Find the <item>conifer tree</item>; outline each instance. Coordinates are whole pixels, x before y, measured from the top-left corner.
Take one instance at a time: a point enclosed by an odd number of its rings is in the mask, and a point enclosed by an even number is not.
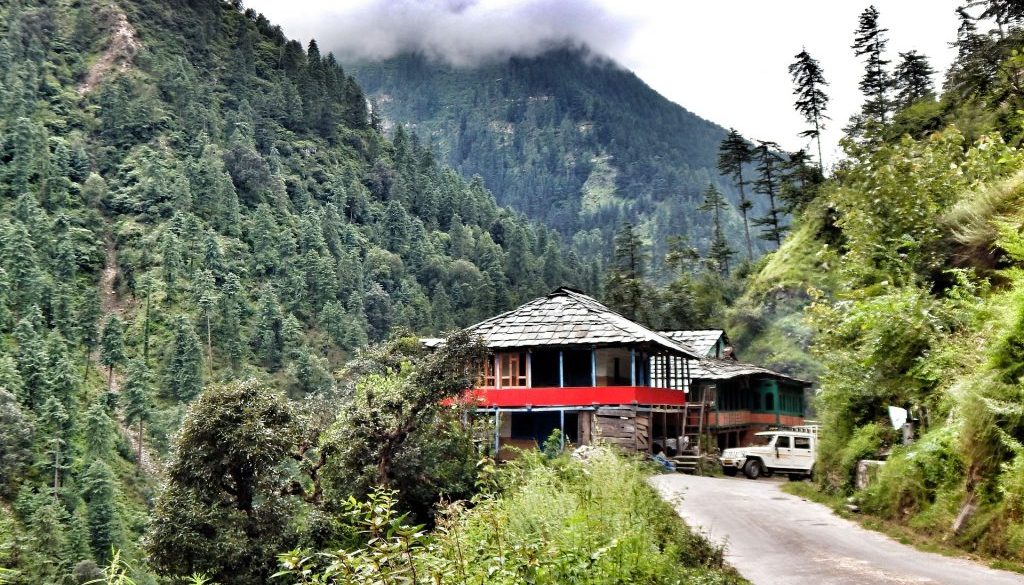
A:
[[[118,526],[114,476],[108,465],[100,458],[93,460],[83,475],[83,495],[87,505],[87,520],[89,536],[89,542],[94,558],[103,563],[107,562],[112,551],[118,541]]]
[[[110,314],[105,324],[100,341],[100,363],[108,367],[108,378],[107,387],[109,392],[112,387],[113,373],[114,367],[122,364],[125,358],[124,333],[123,323],[117,314]]]
[[[604,285],[604,297],[606,302],[629,319],[643,321],[647,321],[651,313],[646,305],[649,296],[647,286],[643,280],[648,254],[646,245],[631,223],[626,222],[615,235],[614,264]]]
[[[87,455],[92,458],[101,459],[107,456],[113,447],[113,434],[115,430],[114,424],[108,414],[106,401],[101,396],[96,398],[85,412],[82,432],[87,451]]]
[[[890,62],[883,57],[888,40],[885,35],[889,30],[879,26],[879,12],[873,4],[863,11],[859,18],[859,24],[852,47],[858,57],[865,56],[865,72],[859,84],[860,89],[867,99],[862,107],[863,116],[884,125],[890,109],[889,93],[891,86],[890,76],[885,67]]]
[[[99,342],[100,334],[98,327],[102,312],[101,303],[96,289],[90,287],[79,297],[75,312],[78,326],[79,341],[85,349],[85,362],[88,363],[89,356]],[[85,377],[87,381],[90,368],[85,367]]]
[[[191,325],[185,316],[177,316],[174,321],[174,330],[173,339],[169,348],[164,373],[164,390],[167,395],[183,401],[189,400],[199,394],[203,387],[202,374],[202,352],[199,341]]]
[[[144,425],[151,415],[151,376],[148,368],[143,361],[136,359],[128,363],[124,386],[122,390],[122,400],[125,424],[137,426],[138,439],[137,443],[136,464],[141,466],[144,437]]]
[[[34,429],[34,425],[30,417],[20,405],[14,389],[7,387],[9,383],[0,378],[0,497],[10,496],[18,482],[22,479],[22,473],[31,462]],[[0,362],[0,370],[4,368],[4,364]],[[1,371],[0,376],[4,375]]]
[[[825,128],[824,121],[830,118],[825,114],[830,99],[823,89],[828,84],[824,77],[820,64],[804,49],[795,56],[796,61],[789,66],[789,71],[794,84],[794,93],[797,97],[794,105],[797,111],[811,127],[801,132],[800,136],[817,141],[819,167],[823,169],[823,161],[821,141],[821,133]]]
[[[736,129],[731,129],[719,147],[717,165],[718,170],[723,174],[732,178],[740,193],[739,209],[743,218],[746,248],[748,260],[753,260],[753,255],[749,224],[748,213],[752,207],[752,203],[745,194],[745,186],[747,182],[744,177],[744,167],[753,161],[753,152],[750,145]]]
[[[768,141],[759,141],[755,151],[758,176],[754,183],[754,191],[768,198],[769,207],[767,215],[754,219],[753,223],[764,228],[763,232],[758,236],[762,239],[775,242],[777,247],[781,247],[782,237],[787,228],[782,223],[781,213],[775,200],[780,194],[782,183],[781,165],[783,160],[779,154],[780,147],[776,143]]]
[[[718,271],[723,275],[727,275],[729,271],[729,259],[735,252],[729,246],[722,229],[721,218],[721,213],[728,207],[728,203],[714,185],[710,183],[704,193],[704,199],[698,210],[711,212],[713,216],[713,232],[709,255],[714,262]]]
[[[42,406],[38,417],[44,445],[44,462],[43,466],[52,469],[52,479],[53,496],[56,500],[61,484],[62,472],[66,466],[64,460],[66,456],[64,450],[65,442],[65,426],[68,421],[68,416],[60,401],[51,395]]]
[[[934,87],[932,78],[935,72],[929,63],[927,57],[912,50],[907,52],[899,53],[901,59],[896,68],[894,78],[894,85],[896,92],[895,103],[901,110],[923,99],[934,96]]]
[[[217,303],[217,293],[216,284],[212,273],[208,270],[199,273],[193,282],[193,294],[196,305],[200,308],[205,324],[205,334],[206,356],[209,367],[212,367],[213,360],[212,347],[212,328],[211,323],[213,310]]]

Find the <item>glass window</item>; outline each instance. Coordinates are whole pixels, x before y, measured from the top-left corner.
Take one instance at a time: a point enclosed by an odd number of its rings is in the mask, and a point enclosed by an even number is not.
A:
[[[484,388],[491,388],[495,387],[495,371],[494,369],[495,359],[493,355],[488,357],[484,362],[481,374],[477,381],[477,386]]]
[[[498,354],[499,360],[499,366],[500,386],[504,388],[509,387],[527,387],[527,373],[526,375],[527,361],[526,354],[517,352],[515,353],[504,353]]]
[[[810,443],[810,438],[806,437],[793,437],[794,445],[794,449],[804,449],[808,450],[811,448]]]
[[[778,436],[775,447],[778,448],[782,448],[786,449],[790,448],[790,436]]]

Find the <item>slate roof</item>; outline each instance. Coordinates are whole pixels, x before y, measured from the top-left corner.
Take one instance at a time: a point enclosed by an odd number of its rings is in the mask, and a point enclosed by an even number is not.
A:
[[[705,358],[690,363],[690,375],[693,380],[726,380],[749,375],[761,375],[794,382],[804,385],[810,385],[810,382],[796,378],[759,366],[739,362],[729,359],[719,359]]]
[[[715,357],[712,351],[720,340],[725,334],[724,330],[713,329],[711,330],[695,330],[661,331],[660,333],[673,340],[693,348],[703,356]]]
[[[689,347],[634,322],[613,311],[589,296],[568,288],[560,288],[550,294],[533,300],[513,310],[496,316],[469,327],[467,331],[481,337],[489,348],[499,348],[583,345],[589,347],[595,345],[652,344],[686,357],[698,358],[703,355]]]

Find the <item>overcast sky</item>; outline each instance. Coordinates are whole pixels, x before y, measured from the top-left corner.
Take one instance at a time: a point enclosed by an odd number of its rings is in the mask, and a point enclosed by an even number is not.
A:
[[[567,38],[583,42],[631,70],[661,94],[697,114],[726,127],[735,127],[748,138],[775,140],[790,151],[808,145],[796,135],[805,127],[802,120],[792,109],[792,84],[786,68],[803,46],[822,64],[829,86],[831,123],[826,134],[826,164],[834,162],[840,130],[863,101],[856,86],[863,69],[850,48],[859,13],[872,2],[857,0],[718,0],[711,2],[663,0],[245,0],[245,5],[265,14],[272,21],[282,25],[287,35],[304,41],[316,37],[323,51],[333,50],[341,60],[387,57],[401,51],[418,50],[460,66],[471,66],[475,61],[517,54],[534,54]],[[957,21],[954,10],[959,0],[875,0],[882,26],[889,29],[889,56],[895,63],[898,53],[914,49],[927,55],[936,69],[944,72],[954,55],[949,43],[955,39]]]

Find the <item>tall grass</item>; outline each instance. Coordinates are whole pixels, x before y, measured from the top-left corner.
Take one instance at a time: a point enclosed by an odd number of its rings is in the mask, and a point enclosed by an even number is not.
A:
[[[721,585],[746,582],[723,564],[723,550],[689,531],[671,507],[645,482],[649,472],[639,464],[610,450],[597,449],[583,462],[564,456],[552,459],[539,452],[525,452],[515,462],[484,478],[485,492],[472,501],[448,504],[433,533],[425,536],[413,527],[395,526],[383,530],[361,550],[342,550],[314,555],[297,550],[282,556],[286,569],[281,575],[295,583],[369,583],[404,582],[511,585],[530,584],[666,584]],[[393,523],[396,516],[389,511],[381,527]],[[354,559],[365,559],[373,566],[353,566]],[[393,572],[396,579],[390,582],[385,572]],[[374,522],[364,517],[361,522]]]

